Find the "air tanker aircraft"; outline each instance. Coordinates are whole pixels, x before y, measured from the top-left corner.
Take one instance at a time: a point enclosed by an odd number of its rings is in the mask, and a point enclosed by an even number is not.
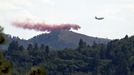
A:
[[[95,19],[98,20],[103,20],[105,18],[103,17],[96,17],[95,15]]]

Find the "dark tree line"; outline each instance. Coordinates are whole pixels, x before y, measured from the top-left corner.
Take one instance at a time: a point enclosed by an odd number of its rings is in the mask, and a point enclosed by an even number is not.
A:
[[[8,51],[17,50],[25,50],[25,49],[30,51],[37,50],[46,50],[47,54],[49,51],[49,46],[44,46],[46,45],[42,44],[39,46],[37,43],[33,44],[27,44],[29,45],[25,48],[24,49],[23,45],[19,45],[18,41],[13,41],[9,44]]]
[[[38,45],[37,43],[33,44],[30,44],[25,48],[21,45],[18,44],[17,41],[12,41],[10,44],[8,49],[9,49],[6,53],[6,54],[9,58],[8,59],[14,64],[13,66],[15,67],[13,73],[17,75],[19,74],[21,75],[25,75],[30,68],[31,70],[31,67],[40,65],[46,69],[46,71],[47,75],[134,75],[134,36],[130,37],[126,36],[124,38],[120,39],[116,39],[111,41],[107,44],[98,44],[94,42],[93,46],[86,44],[86,41],[84,41],[81,39],[80,39],[78,48],[74,49],[67,48],[62,50],[54,50],[49,48],[49,46],[45,46],[44,44]],[[29,74],[34,74],[38,73],[38,72],[37,68],[36,71],[31,71],[34,72]]]

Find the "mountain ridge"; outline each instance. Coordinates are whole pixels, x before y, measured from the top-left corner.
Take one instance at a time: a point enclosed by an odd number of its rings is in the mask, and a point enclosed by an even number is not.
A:
[[[71,48],[77,48],[78,46],[79,40],[82,39],[89,45],[91,45],[95,42],[99,44],[107,44],[110,40],[108,39],[95,37],[84,35],[86,34],[82,34],[67,30],[57,30],[49,33],[45,33],[37,35],[27,40],[18,38],[19,37],[10,36],[12,35],[6,34],[5,36],[8,41],[9,42],[5,44],[7,45],[1,45],[0,47],[6,49],[7,51],[8,47],[7,49],[8,45],[12,42],[10,41],[18,41],[19,44],[25,46],[23,47],[27,48],[28,44],[33,44],[37,43],[39,45],[43,44],[46,45],[50,46],[50,48],[58,49]]]
[[[52,46],[52,47],[57,48],[55,47],[62,48],[71,48],[75,47],[75,49],[78,45],[79,40],[82,39],[84,40],[82,41],[85,41],[88,45],[92,45],[94,42],[99,43],[107,44],[110,40],[108,39],[101,38],[93,37],[78,33],[72,31],[64,30],[58,30],[60,31],[56,31],[45,34],[40,34],[28,40],[31,42],[38,43],[38,42],[41,43]]]

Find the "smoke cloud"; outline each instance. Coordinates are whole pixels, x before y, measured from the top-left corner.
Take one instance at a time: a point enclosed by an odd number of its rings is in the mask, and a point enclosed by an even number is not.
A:
[[[72,29],[76,30],[80,29],[80,26],[76,24],[52,24],[40,23],[36,22],[38,23],[28,22],[13,22],[12,25],[20,28],[33,30],[40,31],[46,31],[50,32],[58,30],[68,30]]]

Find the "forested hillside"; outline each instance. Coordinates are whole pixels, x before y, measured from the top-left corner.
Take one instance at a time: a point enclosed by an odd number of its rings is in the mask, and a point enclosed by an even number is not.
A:
[[[5,56],[9,61],[13,63],[13,75],[25,75],[29,70],[32,66],[41,66],[44,68],[45,68],[47,75],[134,75],[134,36],[130,37],[129,37],[126,35],[125,37],[119,40],[120,39],[113,40],[106,45],[104,44],[98,44],[94,42],[92,46],[88,45],[86,42],[81,39],[79,41],[79,46],[75,49],[66,48],[66,49],[54,51],[56,50],[50,50],[49,46],[43,45],[45,44],[40,45],[36,44],[32,45],[33,44],[29,44],[27,48],[25,48],[21,45],[18,44],[17,41],[11,41],[13,42],[9,44],[8,51],[4,52]]]
[[[93,37],[82,34],[67,30],[58,30],[56,31],[52,31],[54,32],[40,34],[33,37],[27,40],[24,39],[20,39],[19,37],[12,36],[8,34],[4,35],[6,36],[6,40],[8,40],[8,42],[6,44],[2,45],[0,45],[0,49],[1,48],[5,50],[7,50],[10,43],[12,43],[12,41],[18,41],[16,42],[20,45],[24,45],[23,46],[25,49],[28,45],[29,44],[33,44],[37,43],[39,45],[43,44],[45,45],[49,45],[50,48],[57,49],[72,48],[74,49],[78,47],[78,43],[80,39],[84,39],[82,40],[86,41],[87,44],[92,45],[94,41],[95,42],[98,44],[102,44],[100,43],[105,44],[107,44],[110,40],[110,39],[95,37]]]

